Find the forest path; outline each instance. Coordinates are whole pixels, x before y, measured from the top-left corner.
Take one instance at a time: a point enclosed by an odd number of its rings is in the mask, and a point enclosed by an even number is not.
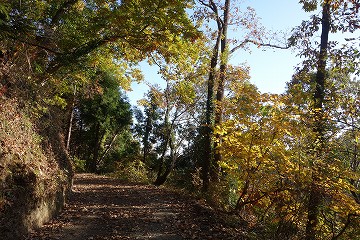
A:
[[[57,218],[30,234],[27,240],[88,240],[141,239],[171,240],[192,239],[245,239],[239,230],[226,224],[211,208],[205,207],[193,200],[166,189],[148,185],[127,183],[112,178],[90,174],[77,174],[74,180],[73,191],[62,214]]]

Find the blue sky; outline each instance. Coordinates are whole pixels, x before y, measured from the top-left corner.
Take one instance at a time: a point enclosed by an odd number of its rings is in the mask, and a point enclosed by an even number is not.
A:
[[[251,82],[255,84],[261,92],[280,93],[284,92],[286,82],[290,81],[294,71],[294,67],[301,62],[300,58],[296,57],[296,53],[290,50],[272,49],[267,48],[266,50],[253,47],[251,53],[245,52],[238,52],[231,58],[232,63],[241,62],[246,62],[250,67]],[[247,0],[243,3],[252,7],[256,10],[257,15],[261,18],[261,22],[268,30],[290,32],[292,28],[301,24],[302,21],[308,19],[308,14],[303,11],[297,0]]]
[[[231,64],[235,64],[246,63],[250,68],[251,82],[255,84],[261,92],[280,93],[284,92],[286,84],[290,80],[294,72],[294,67],[302,60],[297,57],[295,53],[290,50],[264,49],[252,47],[250,53],[242,50],[235,52],[230,60]],[[303,11],[297,0],[243,0],[241,5],[243,9],[249,6],[255,9],[257,14],[261,19],[260,23],[269,30],[276,31],[283,31],[288,32],[294,27],[300,24],[302,20],[308,19],[308,14]],[[144,93],[148,90],[146,84],[138,84],[134,83],[132,86],[133,91],[127,93],[130,100],[131,104],[136,105],[136,101],[142,98]],[[144,73],[145,81],[152,83],[161,82],[161,76],[157,75],[157,67],[150,67],[145,64],[140,64]]]

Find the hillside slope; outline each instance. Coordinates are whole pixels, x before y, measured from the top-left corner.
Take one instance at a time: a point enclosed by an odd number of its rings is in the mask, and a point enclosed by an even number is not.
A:
[[[56,132],[56,124],[46,126],[44,119],[40,120],[41,124],[35,125],[36,121],[27,117],[25,108],[19,108],[16,99],[8,99],[3,96],[0,99],[0,218],[0,231],[2,239],[21,239],[30,229],[40,226],[45,222],[52,218],[63,206],[65,201],[66,195],[70,188],[72,176],[71,166],[65,152],[61,146],[60,135],[56,136],[52,136]],[[42,131],[42,135],[38,134]],[[52,141],[47,140],[53,138]]]

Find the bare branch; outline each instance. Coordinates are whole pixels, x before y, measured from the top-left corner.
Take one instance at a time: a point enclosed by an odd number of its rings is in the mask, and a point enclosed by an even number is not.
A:
[[[231,54],[238,50],[239,49],[245,46],[246,44],[251,43],[258,46],[264,47],[268,47],[280,49],[288,49],[292,46],[288,45],[282,46],[278,45],[270,44],[272,43],[267,43],[259,42],[254,40],[248,39],[246,39],[236,46],[229,51],[229,54]]]
[[[216,17],[217,27],[218,25],[218,31],[220,32],[223,26],[223,22],[220,16],[219,17],[218,8],[216,4],[215,4],[213,0],[209,0],[209,3],[206,3],[206,2],[202,0],[198,0],[200,3],[201,4],[206,7],[210,8],[212,10]]]
[[[201,3],[200,4],[209,8],[211,8],[211,5],[202,0],[197,0]]]

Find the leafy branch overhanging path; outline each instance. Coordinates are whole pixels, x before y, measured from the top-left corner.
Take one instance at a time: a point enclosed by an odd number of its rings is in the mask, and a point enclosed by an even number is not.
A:
[[[197,201],[168,190],[149,185],[125,183],[122,181],[106,177],[89,174],[80,174],[75,176],[73,192],[64,210],[61,215],[38,230],[31,233],[27,240],[76,240],[80,239],[89,240],[132,239],[180,240],[185,239],[246,239],[240,226],[229,225],[228,221],[209,207],[205,207]]]

